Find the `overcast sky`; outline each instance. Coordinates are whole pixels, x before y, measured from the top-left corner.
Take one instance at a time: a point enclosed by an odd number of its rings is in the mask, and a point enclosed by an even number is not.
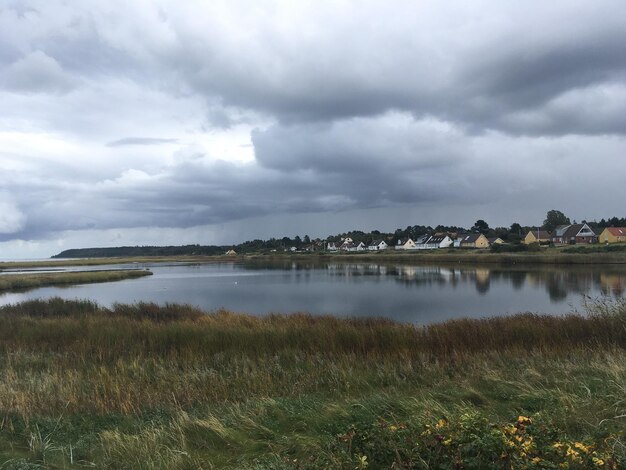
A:
[[[559,209],[575,220],[626,215],[626,4],[623,0],[473,1],[406,0],[382,1],[108,1],[1,0],[0,13],[0,258],[47,257],[66,248],[147,244],[228,244],[258,237],[293,235],[320,237],[350,229],[389,230],[416,224],[471,225],[480,217],[492,226],[541,223],[548,209]]]

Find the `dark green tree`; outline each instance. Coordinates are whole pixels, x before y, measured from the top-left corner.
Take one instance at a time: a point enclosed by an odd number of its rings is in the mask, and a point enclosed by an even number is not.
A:
[[[523,235],[522,234],[522,226],[518,223],[513,223],[510,227],[510,232],[519,236]]]
[[[557,226],[562,225],[567,225],[571,223],[569,218],[565,216],[563,212],[556,210],[551,210],[546,213],[546,218],[543,223],[543,227],[548,231],[553,231]]]
[[[471,230],[474,232],[481,233],[486,233],[490,230],[489,226],[484,220],[480,219],[475,222],[475,223]]]

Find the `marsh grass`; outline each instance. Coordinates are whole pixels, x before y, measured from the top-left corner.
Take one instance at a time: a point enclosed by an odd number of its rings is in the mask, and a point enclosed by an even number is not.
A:
[[[0,307],[0,422],[0,461],[69,468],[93,464],[108,468],[355,468],[368,462],[371,468],[429,468],[420,462],[454,469],[456,455],[470,460],[497,468],[518,458],[539,458],[539,454],[512,453],[504,460],[493,457],[505,430],[520,415],[527,415],[550,431],[542,457],[557,465],[563,456],[547,449],[555,442],[592,442],[606,464],[625,462],[624,433],[626,418],[626,304],[622,301],[589,301],[587,312],[556,317],[530,314],[475,320],[455,320],[421,327],[379,319],[348,319],[300,314],[258,317],[219,310],[207,313],[188,305],[120,304],[107,309],[89,301],[69,301],[56,298]],[[412,448],[426,428],[445,416],[458,455],[421,441],[424,451]],[[477,455],[467,453],[466,415],[475,417],[482,450]],[[500,429],[495,438],[489,429]]]
[[[84,271],[80,272],[61,272],[49,273],[4,275],[0,276],[0,291],[17,290],[25,290],[47,286],[56,286],[106,282],[110,282],[147,276],[153,274],[149,271],[145,270],[129,270]]]

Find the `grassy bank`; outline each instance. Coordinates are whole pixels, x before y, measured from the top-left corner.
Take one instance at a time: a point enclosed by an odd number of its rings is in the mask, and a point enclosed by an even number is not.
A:
[[[560,248],[549,248],[537,253],[493,253],[488,250],[462,250],[456,249],[432,251],[409,251],[405,252],[392,250],[386,250],[382,252],[363,252],[328,254],[300,254],[290,255],[294,258],[310,259],[316,257],[326,260],[343,261],[369,261],[411,263],[432,263],[443,264],[450,263],[512,265],[522,264],[535,265],[580,265],[603,264],[626,264],[626,252],[595,252],[591,250],[587,251],[567,252]]]
[[[388,250],[377,252],[332,253],[327,252],[305,253],[251,253],[235,256],[168,256],[76,259],[59,260],[55,259],[35,261],[10,261],[0,262],[0,270],[37,268],[46,267],[89,266],[117,264],[175,263],[216,263],[233,261],[282,260],[357,261],[424,264],[429,263],[445,264],[450,263],[512,265],[579,265],[602,264],[626,264],[626,252],[621,244],[618,249],[613,246],[591,246],[544,248],[539,252],[515,253],[493,253],[489,250],[454,249],[431,251],[404,251]]]
[[[0,276],[0,291],[15,290],[24,290],[47,286],[58,286],[117,281],[136,278],[151,275],[152,273],[146,270],[108,270],[102,271],[63,272],[49,273],[24,274],[6,275]]]
[[[96,266],[122,264],[169,263],[175,262],[188,263],[202,263],[228,260],[233,258],[224,256],[220,257],[204,256],[173,256],[171,257],[135,257],[113,258],[64,259],[62,260],[55,259],[32,261],[6,261],[0,262],[0,271],[48,267],[53,268],[59,268],[71,266]]]
[[[340,319],[302,314],[261,318],[221,311],[208,314],[187,306],[118,305],[108,310],[90,302],[53,299],[0,308],[0,460],[4,468],[77,467],[91,465],[109,468],[257,468],[557,468],[562,464],[577,468],[626,466],[626,304],[592,304],[592,315],[555,317],[528,314],[482,320],[458,320],[419,328],[379,319]]]

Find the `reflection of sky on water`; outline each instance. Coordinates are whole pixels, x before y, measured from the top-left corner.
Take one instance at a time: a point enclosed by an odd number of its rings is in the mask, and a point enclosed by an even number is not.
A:
[[[180,264],[132,266],[149,268],[155,273],[151,277],[101,284],[91,284],[61,288],[42,288],[23,293],[0,294],[0,304],[13,303],[26,299],[59,296],[66,298],[90,298],[104,305],[120,302],[148,301],[189,303],[210,310],[223,307],[231,310],[259,314],[274,312],[285,313],[299,311],[346,316],[386,316],[401,321],[424,323],[463,316],[476,317],[515,313],[525,311],[555,314],[565,313],[581,306],[584,294],[594,297],[602,294],[623,295],[626,284],[626,266],[517,268],[462,266],[420,266],[362,263],[296,263],[290,262],[237,264],[229,263],[189,265]]]

